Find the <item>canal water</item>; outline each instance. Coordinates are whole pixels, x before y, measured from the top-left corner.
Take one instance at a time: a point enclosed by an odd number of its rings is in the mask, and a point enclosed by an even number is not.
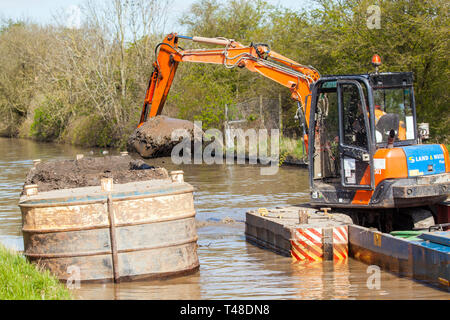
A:
[[[308,199],[308,173],[306,169],[295,167],[282,167],[276,176],[260,176],[260,167],[251,165],[188,165],[176,166],[167,158],[146,161],[150,164],[164,166],[169,170],[180,169],[185,172],[185,181],[193,185],[197,218],[202,221],[198,234],[200,269],[194,274],[173,279],[103,284],[82,284],[79,289],[74,290],[74,295],[80,299],[289,299],[449,299],[450,295],[446,292],[427,286],[422,283],[381,271],[380,287],[367,286],[374,283],[369,280],[368,266],[351,258],[347,261],[339,264],[331,262],[306,264],[294,264],[290,259],[251,245],[245,241],[244,230],[245,212],[250,209],[303,202]],[[41,143],[25,140],[0,138],[0,242],[8,247],[23,251],[21,228],[21,215],[18,206],[19,197],[26,174],[32,166],[32,160],[72,159],[79,153],[101,155],[101,149],[84,149],[63,145]]]

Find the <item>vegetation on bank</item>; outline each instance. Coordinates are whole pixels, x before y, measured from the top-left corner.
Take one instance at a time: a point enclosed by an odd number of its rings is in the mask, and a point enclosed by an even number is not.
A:
[[[61,23],[43,26],[24,21],[4,21],[0,23],[0,136],[15,136],[87,146],[112,147],[123,147],[138,121],[154,58],[154,47],[163,39],[165,31],[176,32],[173,21],[167,21],[170,4],[168,0],[104,1],[86,1],[82,9],[84,19],[81,28],[69,28],[63,25],[65,18],[61,15]],[[449,143],[450,121],[449,94],[445,87],[449,78],[448,55],[449,38],[448,2],[436,0],[421,0],[375,1],[381,9],[381,28],[368,28],[367,20],[373,12],[367,9],[375,2],[371,0],[314,0],[314,6],[299,10],[270,5],[262,0],[197,0],[181,18],[179,22],[189,35],[232,38],[244,44],[267,42],[271,49],[303,64],[313,66],[323,74],[371,73],[370,57],[377,52],[383,59],[382,71],[413,71],[418,122],[429,122],[433,142]],[[180,65],[163,113],[169,116],[203,121],[204,129],[213,128],[223,129],[225,103],[229,106],[260,96],[277,99],[280,93],[282,97],[283,133],[289,137],[300,136],[300,131],[294,117],[297,105],[291,101],[289,90],[256,74],[244,70],[228,69],[221,66],[185,63]],[[183,40],[180,46],[188,48],[205,47]],[[302,148],[294,148],[295,154]]]
[[[281,137],[280,142],[280,157],[283,163],[285,160],[296,161],[308,161],[305,159],[306,153],[305,148],[301,139],[297,139],[288,137]]]
[[[0,300],[67,300],[73,298],[69,290],[55,277],[48,271],[40,270],[36,265],[29,263],[23,255],[8,249],[0,245]]]

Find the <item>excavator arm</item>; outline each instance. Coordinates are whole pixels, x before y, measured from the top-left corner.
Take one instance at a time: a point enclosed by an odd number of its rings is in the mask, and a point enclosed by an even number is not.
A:
[[[221,38],[187,37],[173,33],[166,36],[163,42],[159,43],[155,49],[155,56],[157,57],[146,94],[140,120],[139,127],[149,118],[161,114],[163,108],[179,63],[184,62],[190,62],[220,64],[228,68],[240,67],[260,74],[290,89],[292,98],[300,103],[305,118],[306,126],[309,126],[309,114],[311,99],[306,99],[311,93],[310,86],[320,78],[320,74],[312,67],[302,65],[271,50],[267,44],[253,44],[245,46],[233,40]],[[217,49],[182,50],[178,45],[179,39],[187,39],[195,42],[218,45],[224,47]]]

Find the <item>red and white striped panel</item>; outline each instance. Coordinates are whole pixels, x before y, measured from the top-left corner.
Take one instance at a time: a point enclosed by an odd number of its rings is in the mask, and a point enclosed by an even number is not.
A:
[[[294,238],[291,242],[291,255],[295,261],[322,261],[323,257],[322,230],[323,229],[317,228],[307,228],[305,229],[299,228],[294,231]]]
[[[333,251],[334,259],[337,260],[343,260],[348,258],[348,227],[346,226],[342,226],[338,227],[334,227],[333,230]]]

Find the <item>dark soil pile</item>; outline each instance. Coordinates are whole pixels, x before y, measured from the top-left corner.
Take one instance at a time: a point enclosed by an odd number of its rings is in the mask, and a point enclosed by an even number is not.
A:
[[[43,192],[53,190],[75,188],[91,186],[100,186],[102,178],[113,178],[114,184],[120,184],[138,181],[161,179],[165,179],[169,178],[167,170],[163,168],[150,166],[141,160],[135,160],[128,156],[112,156],[88,158],[83,158],[79,160],[73,160],[51,161],[43,163],[39,163],[36,167],[31,169],[27,176],[25,185],[34,184],[38,185],[38,191]]]
[[[173,148],[183,140],[183,136],[178,139],[172,140],[172,132],[178,129],[183,130],[189,134],[193,145],[194,141],[194,123],[186,120],[177,119],[164,116],[157,116],[152,118],[151,118],[133,132],[128,141],[128,151],[132,152],[136,152],[144,158],[150,158],[170,156]],[[201,137],[197,138],[201,141]]]

